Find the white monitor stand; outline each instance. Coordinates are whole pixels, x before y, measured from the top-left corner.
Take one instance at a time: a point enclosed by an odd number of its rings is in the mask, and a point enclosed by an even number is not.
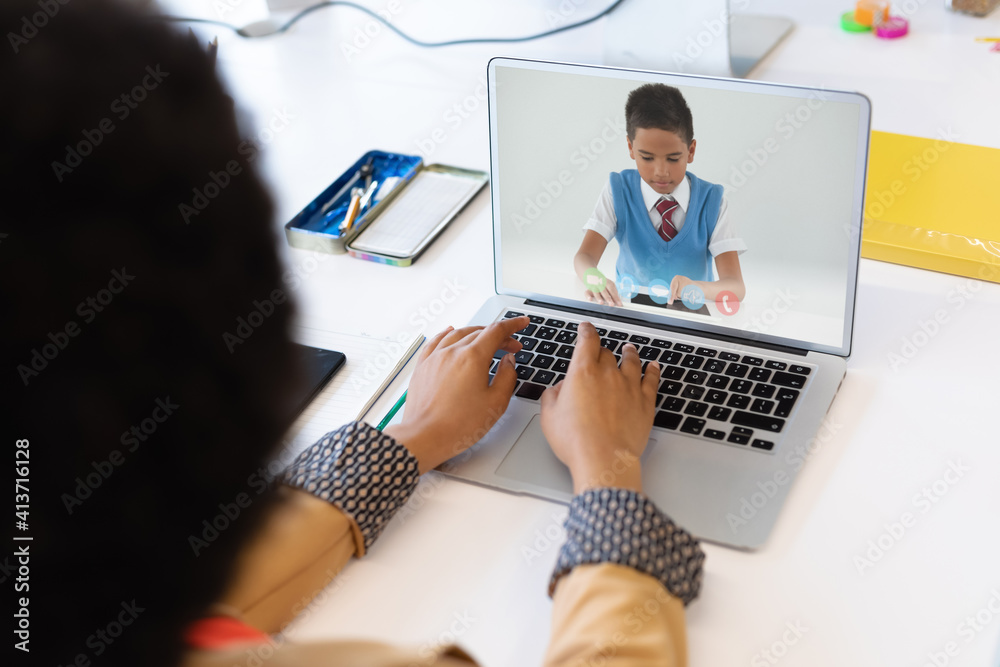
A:
[[[794,23],[788,18],[742,14],[738,11],[749,6],[749,0],[628,0],[608,16],[605,31],[605,65],[672,72],[744,78],[791,30]]]

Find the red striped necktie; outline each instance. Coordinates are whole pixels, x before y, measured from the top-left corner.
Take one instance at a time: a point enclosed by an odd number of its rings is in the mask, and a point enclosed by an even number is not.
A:
[[[678,232],[672,221],[672,215],[679,205],[675,200],[662,197],[655,203],[655,207],[661,217],[661,224],[658,230],[659,234],[663,240],[668,242],[674,238]]]

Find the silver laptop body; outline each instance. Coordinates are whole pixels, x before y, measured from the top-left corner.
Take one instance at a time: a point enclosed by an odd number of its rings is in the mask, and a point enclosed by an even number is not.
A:
[[[657,417],[642,463],[644,491],[672,518],[701,539],[747,549],[764,544],[841,383],[851,349],[870,124],[870,102],[861,94],[746,81],[511,59],[493,59],[489,65],[490,136],[496,294],[483,305],[470,323],[482,325],[521,313],[533,316],[535,344],[508,410],[477,445],[440,467],[445,474],[486,486],[565,503],[573,497],[570,473],[553,455],[540,428],[538,393],[566,358],[575,324],[585,320],[597,326],[604,342],[617,347],[626,335],[648,359],[658,358],[664,373]],[[697,147],[689,172],[724,186],[729,209],[748,248],[740,257],[747,293],[736,313],[727,302],[708,302],[699,308],[661,307],[649,285],[636,285],[633,300],[622,307],[600,306],[584,300],[584,286],[572,270],[572,258],[600,191],[612,171],[634,167],[625,144],[623,107],[628,91],[650,81],[680,88],[692,109]],[[611,242],[600,264],[607,275],[616,275],[611,259],[618,246]]]

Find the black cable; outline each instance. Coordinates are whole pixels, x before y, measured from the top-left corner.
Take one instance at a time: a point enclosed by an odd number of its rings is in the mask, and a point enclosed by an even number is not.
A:
[[[410,37],[384,18],[367,7],[345,0],[328,0],[306,8],[301,11],[273,32],[261,35],[248,34],[243,29],[221,21],[209,19],[163,16],[163,19],[172,22],[186,22],[216,25],[231,29],[238,35],[245,38],[261,37],[284,33],[305,16],[315,11],[326,7],[339,6],[351,7],[366,14],[384,25],[403,39],[415,45],[428,48],[480,43],[513,43],[530,41],[550,36],[587,25],[609,14],[626,0],[616,0],[604,10],[588,19],[533,35],[523,37],[462,39],[439,42],[426,42]]]

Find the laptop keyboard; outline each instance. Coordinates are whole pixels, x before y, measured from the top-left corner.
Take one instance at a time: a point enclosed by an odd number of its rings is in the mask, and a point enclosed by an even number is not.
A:
[[[760,355],[749,355],[711,345],[698,345],[596,326],[602,346],[613,352],[620,362],[623,345],[629,341],[636,347],[645,371],[649,361],[658,361],[661,367],[661,380],[657,395],[654,426],[728,444],[766,452],[772,451],[805,386],[814,367],[794,364]],[[518,380],[514,395],[522,399],[538,401],[545,389],[564,379],[573,352],[579,323],[530,313],[530,324],[514,335],[524,346],[515,356]],[[491,378],[504,352],[498,350],[490,366]],[[519,317],[525,313],[507,310],[503,318]]]

